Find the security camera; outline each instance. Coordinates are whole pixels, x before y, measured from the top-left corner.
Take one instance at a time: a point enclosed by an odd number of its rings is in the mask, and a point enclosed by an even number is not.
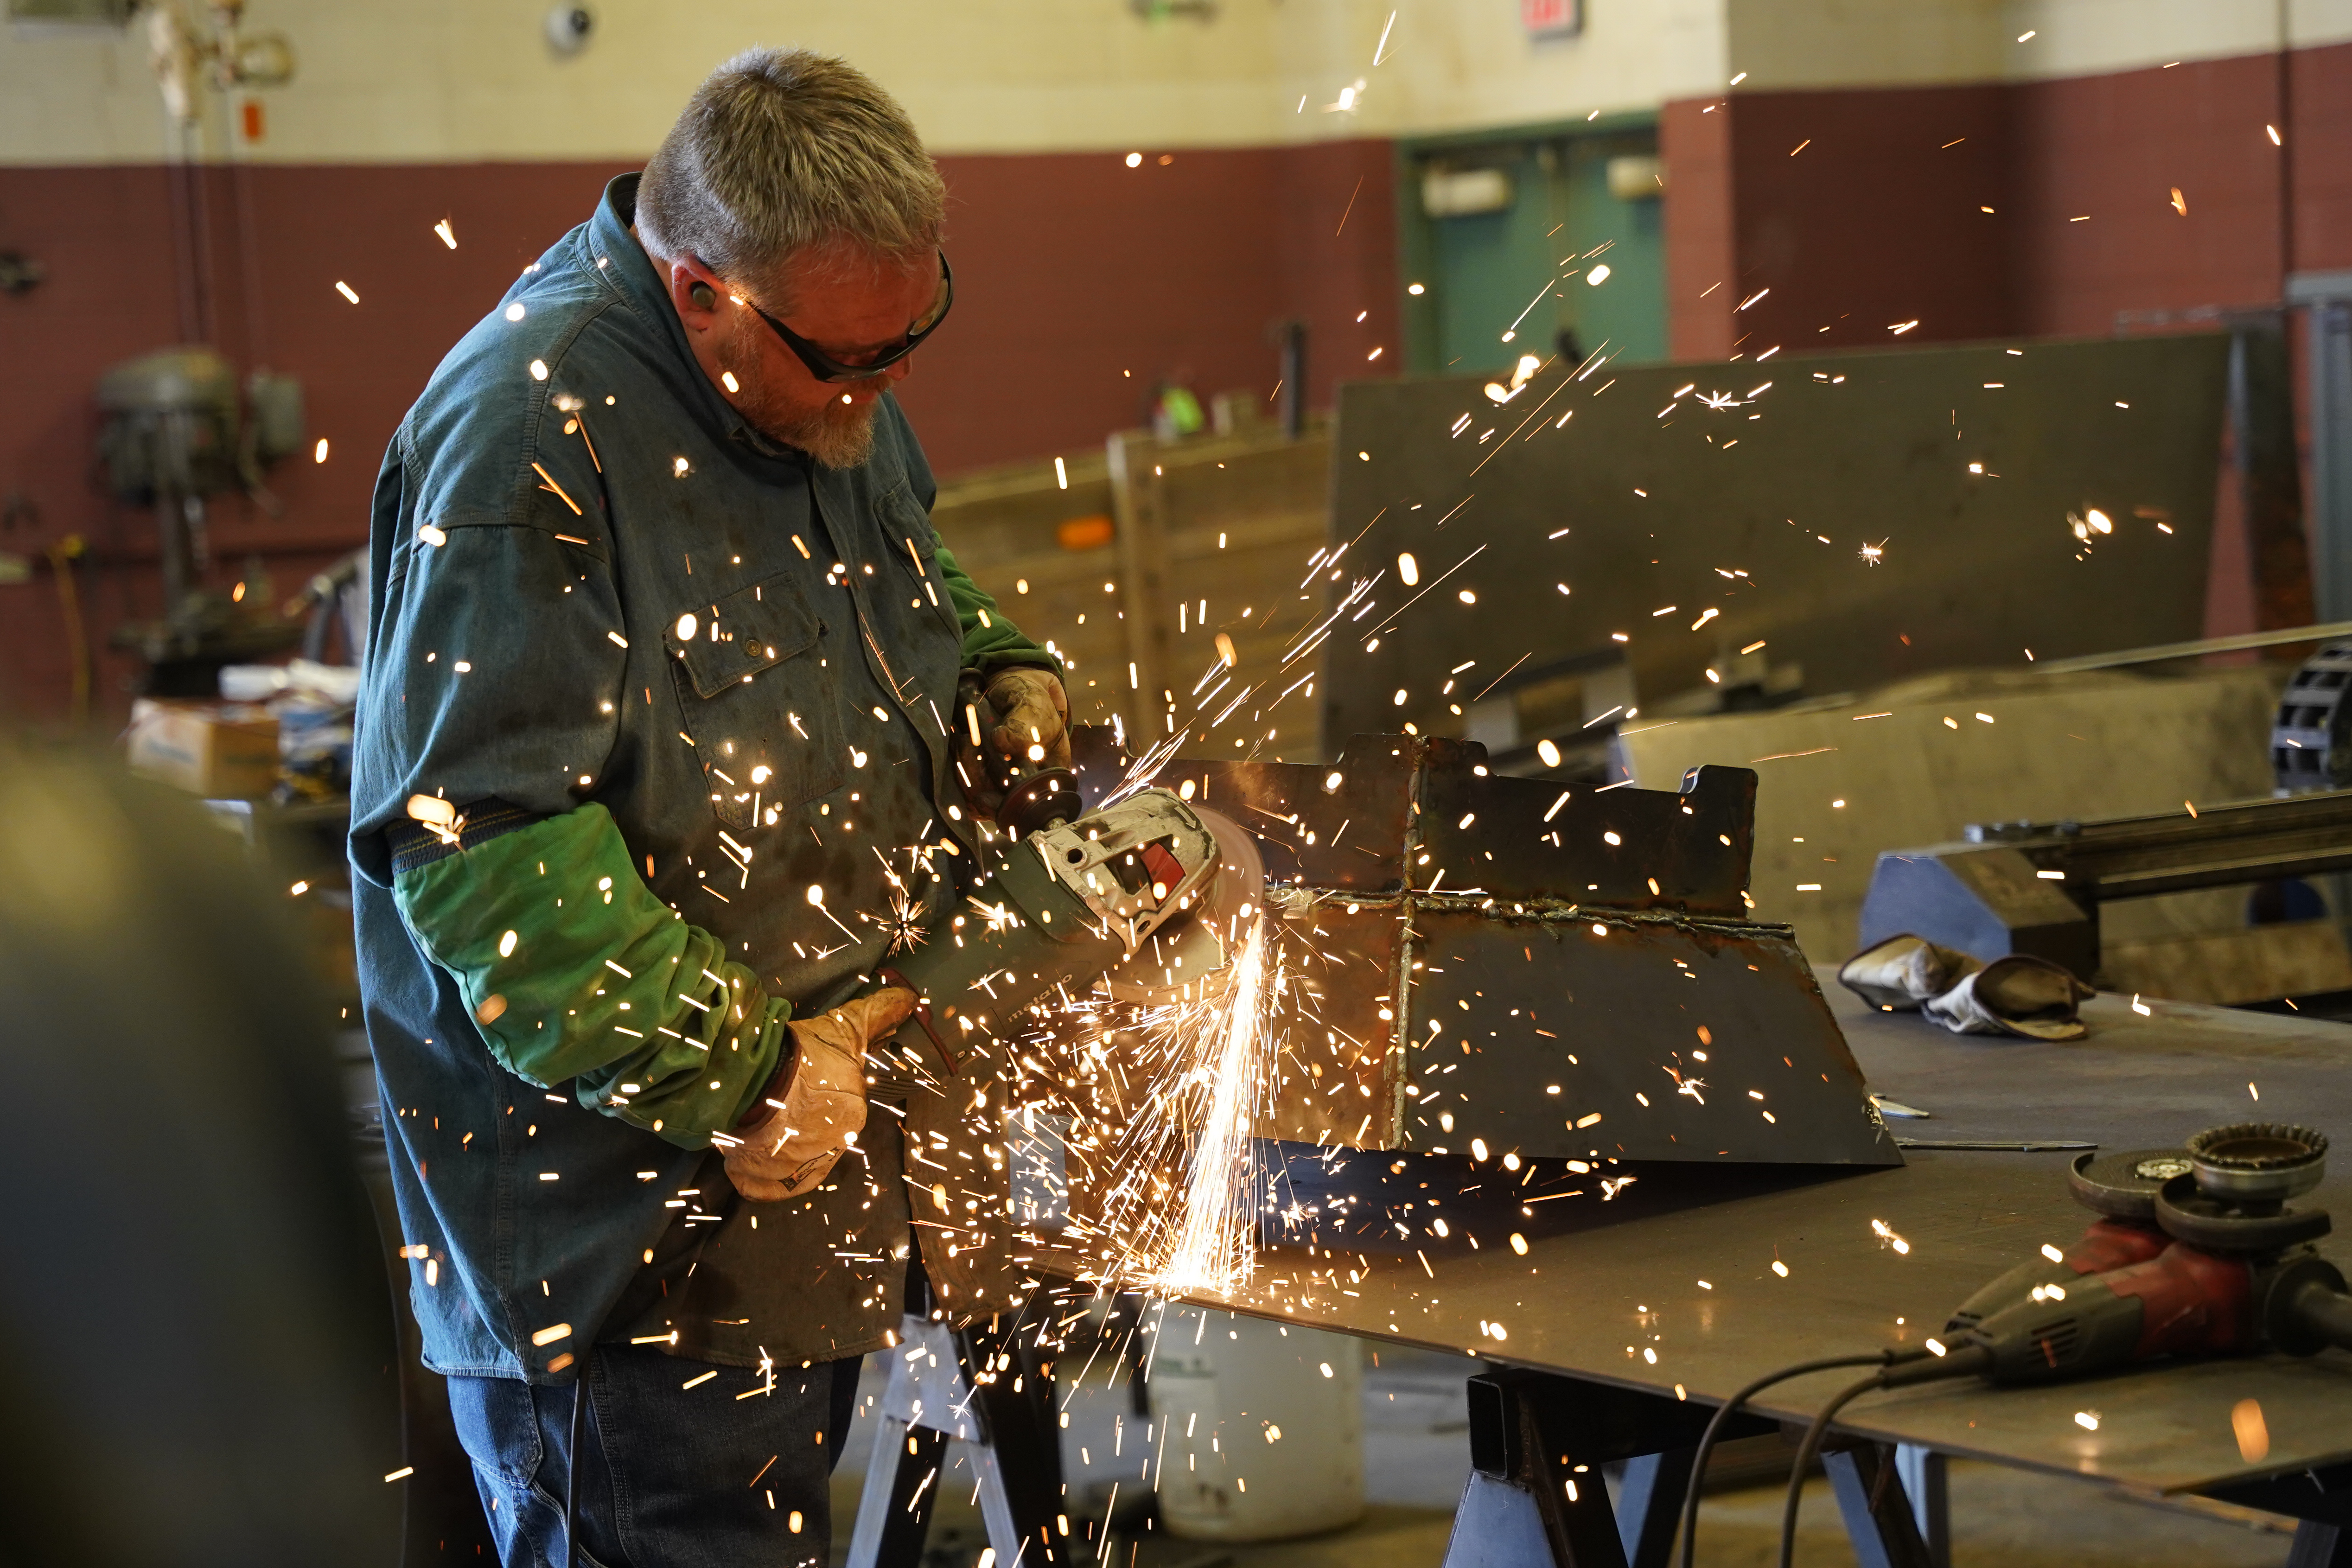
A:
[[[551,47],[559,54],[574,55],[585,47],[594,27],[594,15],[587,6],[580,5],[557,5],[546,14],[544,30]]]

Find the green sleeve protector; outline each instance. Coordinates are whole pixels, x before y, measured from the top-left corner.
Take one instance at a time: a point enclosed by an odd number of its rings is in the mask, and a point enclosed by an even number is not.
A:
[[[427,957],[454,975],[489,1052],[507,1069],[542,1088],[572,1079],[578,1102],[647,1129],[681,1148],[708,1147],[711,1133],[734,1128],[767,1084],[786,1050],[787,1001],[770,999],[748,968],[726,959],[722,942],[661,903],[636,874],[619,830],[604,805],[590,803],[397,874],[394,900]]]
[[[962,628],[962,664],[987,673],[1005,667],[1036,667],[1061,672],[1061,665],[1054,655],[1032,641],[1005,616],[990,595],[978,587],[962,569],[943,542],[935,546],[935,555],[950,598]]]

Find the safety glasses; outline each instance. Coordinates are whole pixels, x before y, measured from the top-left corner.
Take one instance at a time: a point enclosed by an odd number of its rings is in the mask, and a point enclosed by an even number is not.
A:
[[[851,383],[876,378],[893,364],[911,354],[945,319],[953,300],[952,275],[943,250],[939,254],[940,279],[934,302],[926,314],[910,325],[905,337],[896,344],[860,357],[854,363],[837,360],[754,304],[753,310],[800,359],[815,380],[831,384]]]

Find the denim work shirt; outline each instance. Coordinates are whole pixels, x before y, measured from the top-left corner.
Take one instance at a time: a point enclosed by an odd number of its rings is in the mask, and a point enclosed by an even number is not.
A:
[[[840,1002],[884,959],[894,921],[936,920],[975,878],[982,845],[955,785],[950,721],[959,668],[1055,662],[992,614],[929,525],[934,480],[895,400],[879,401],[874,455],[857,469],[830,470],[752,432],[700,371],[659,276],[630,232],[636,176],[614,180],[593,217],[555,244],[447,356],[391,442],[374,496],[371,552],[374,595],[355,736],[352,842],[361,982],[425,1362],[443,1373],[563,1381],[592,1333],[667,1322],[675,1352],[745,1365],[828,1359],[880,1346],[896,1325],[909,1231],[896,1122],[879,1112],[821,1192],[776,1205],[737,1203],[709,1144],[754,1103],[787,1039],[777,1018]],[[667,952],[669,968],[646,975],[628,953]]]

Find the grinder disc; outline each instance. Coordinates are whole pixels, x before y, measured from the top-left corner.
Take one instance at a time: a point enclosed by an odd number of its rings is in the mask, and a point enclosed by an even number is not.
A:
[[[1202,994],[1215,994],[1227,977],[1236,941],[1263,900],[1265,879],[1262,858],[1249,832],[1221,813],[1195,805],[1190,807],[1217,845],[1218,865],[1197,891],[1191,914],[1162,928],[1137,954],[1098,982],[1098,988],[1114,1000],[1156,1005]]]
[[[2086,1152],[2075,1158],[2069,1173],[2069,1190],[2078,1202],[2096,1213],[2111,1218],[2151,1222],[2155,1219],[2157,1196],[2167,1181],[2191,1172],[2191,1161],[2186,1151],[2177,1146],[2108,1153]]]
[[[1244,910],[1253,916],[1263,900],[1265,876],[1262,858],[1254,837],[1233,819],[1213,809],[1195,805],[1192,811],[1217,843],[1219,864],[1210,885],[1202,889],[1200,915],[1215,921],[1221,939],[1238,935]]]

